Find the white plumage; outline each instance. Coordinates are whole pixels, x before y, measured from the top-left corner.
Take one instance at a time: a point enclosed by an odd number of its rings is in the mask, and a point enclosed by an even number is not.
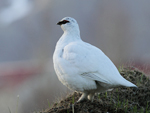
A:
[[[116,67],[108,57],[98,48],[81,40],[79,27],[75,19],[74,19],[70,17],[65,17],[60,21],[56,24],[60,25],[64,32],[64,33],[61,37],[57,43],[53,57],[54,67],[55,70],[59,80],[66,86],[70,89],[81,92],[83,93],[78,102],[82,101],[88,98],[88,99],[93,101],[94,94],[96,93],[105,91],[112,88],[122,86],[131,87],[135,87],[137,86],[128,81],[121,76]]]

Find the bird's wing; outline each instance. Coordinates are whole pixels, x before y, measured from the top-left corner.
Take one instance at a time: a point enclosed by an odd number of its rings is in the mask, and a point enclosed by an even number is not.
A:
[[[100,74],[94,73],[90,72],[92,73],[89,72],[87,73],[80,74],[82,75],[82,77],[88,78],[93,80],[98,81],[109,84],[111,83],[107,80],[104,80],[106,79],[101,76],[98,75]]]
[[[77,71],[79,75],[80,75],[87,78],[98,81],[111,84],[112,81],[115,76],[114,74],[118,73],[118,72],[116,68],[109,58],[99,49],[96,47],[84,42],[73,42],[64,47],[64,51],[62,56],[66,61],[70,63],[70,68],[74,67],[72,68]],[[112,76],[113,74],[113,78]]]

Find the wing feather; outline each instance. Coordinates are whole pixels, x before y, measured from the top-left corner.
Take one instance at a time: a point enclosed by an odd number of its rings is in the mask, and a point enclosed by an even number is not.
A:
[[[117,74],[119,74],[118,70],[117,69],[113,63],[111,61],[101,50],[96,47],[84,42],[73,42],[66,46],[65,46],[64,50],[63,57],[70,65],[70,66],[78,72],[78,74],[89,79],[90,79],[102,82],[109,84],[113,84],[113,79],[115,82],[115,77],[117,77],[116,73]]]

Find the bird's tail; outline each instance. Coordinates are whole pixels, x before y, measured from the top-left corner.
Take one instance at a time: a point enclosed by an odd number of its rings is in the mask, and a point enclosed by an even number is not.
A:
[[[125,79],[126,78],[121,77],[120,82],[121,87],[122,86],[129,87],[138,87],[136,85],[132,83]]]

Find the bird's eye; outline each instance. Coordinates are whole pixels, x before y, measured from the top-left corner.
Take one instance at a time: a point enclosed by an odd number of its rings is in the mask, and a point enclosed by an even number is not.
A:
[[[68,20],[63,20],[64,24],[66,23],[70,23],[69,22]]]

